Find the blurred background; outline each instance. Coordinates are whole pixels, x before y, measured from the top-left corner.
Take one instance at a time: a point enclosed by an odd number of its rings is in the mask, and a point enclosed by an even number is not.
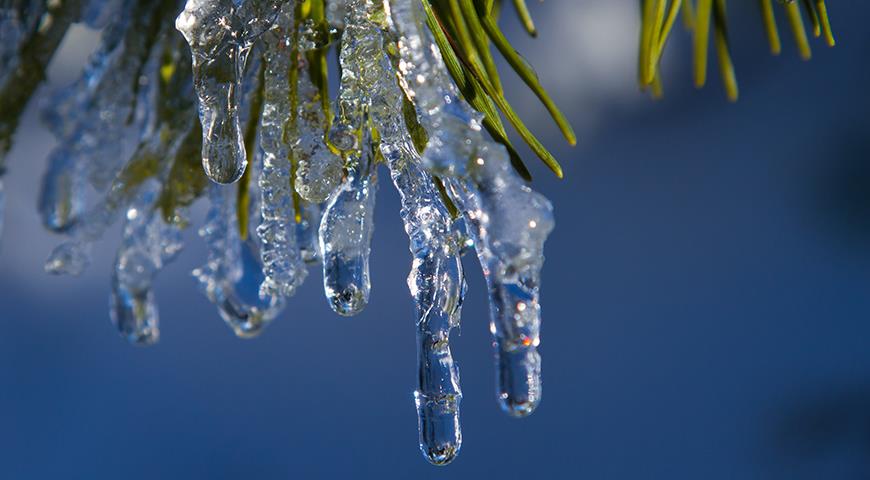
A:
[[[117,336],[107,317],[109,275],[120,228],[110,231],[97,248],[94,264],[80,279],[44,275],[43,260],[60,239],[42,230],[36,211],[36,192],[53,139],[38,123],[38,109],[31,105],[9,161],[6,226],[0,251],[0,467],[1,479],[58,479],[515,478],[870,479],[870,94],[870,34],[867,2],[830,2],[829,9],[839,46],[831,50],[815,40],[813,61],[801,62],[783,21],[783,55],[771,58],[754,2],[730,2],[733,51],[742,93],[738,104],[727,103],[713,62],[708,87],[698,92],[691,86],[688,35],[677,31],[665,56],[665,99],[653,103],[636,86],[637,2],[586,0],[536,3],[531,7],[542,35],[526,40],[512,17],[504,25],[574,124],[581,139],[577,148],[565,147],[534,98],[510,75],[505,75],[510,98],[564,165],[567,179],[559,182],[533,160],[534,186],[554,201],[558,225],[548,243],[543,292],[544,401],[533,417],[510,419],[496,407],[485,289],[477,262],[468,261],[469,289],[461,333],[453,339],[462,375],[464,444],[459,458],[445,469],[429,466],[419,453],[412,393],[415,382],[414,320],[405,282],[410,261],[395,192],[385,183],[379,195],[372,260],[372,304],[358,318],[338,318],[326,305],[316,270],[282,316],[258,340],[237,340],[198,290],[189,271],[206,260],[202,242],[191,228],[185,251],[156,281],[163,337],[154,348],[132,348]],[[99,36],[76,28],[51,67],[49,89],[73,81]]]

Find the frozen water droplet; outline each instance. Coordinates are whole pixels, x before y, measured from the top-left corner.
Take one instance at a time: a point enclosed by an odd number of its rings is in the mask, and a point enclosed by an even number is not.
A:
[[[254,337],[260,334],[265,326],[273,320],[283,307],[283,302],[280,297],[273,295],[261,295],[260,286],[265,278],[262,273],[262,267],[258,259],[259,253],[251,241],[246,241],[239,246],[238,271],[223,284],[212,290],[211,296],[218,309],[221,316],[239,337],[246,338]]]
[[[355,127],[345,123],[337,123],[329,130],[329,138],[330,142],[334,147],[343,152],[349,152],[360,148]]]
[[[240,178],[246,166],[245,150],[239,116],[241,85],[246,58],[250,45],[239,39],[243,32],[243,27],[235,14],[235,4],[229,0],[189,0],[176,20],[176,27],[184,36],[190,46],[193,59],[194,84],[199,101],[199,108],[203,134],[202,159],[206,174],[214,181],[220,183],[232,183]]]
[[[320,248],[322,255],[324,291],[331,308],[337,313],[344,316],[352,316],[361,312],[368,303],[371,288],[369,276],[369,260],[371,239],[373,231],[373,213],[377,184],[375,174],[362,178],[350,177],[328,201],[320,226]]]
[[[511,416],[522,417],[529,415],[537,408],[541,398],[541,376],[540,367],[541,361],[540,356],[534,348],[524,348],[519,351],[510,351],[500,350],[498,356],[498,399],[503,410]]]
[[[376,175],[367,155],[361,162],[354,162],[348,177],[338,190],[328,200],[321,222],[319,231],[323,268],[324,288],[327,299],[333,310],[343,316],[352,316],[362,311],[368,302],[370,292],[369,259],[374,223],[373,217],[377,186]]]
[[[63,243],[54,249],[47,260],[44,266],[45,272],[53,274],[80,275],[87,267],[90,263],[90,244],[73,241]]]
[[[321,145],[308,155],[298,157],[299,163],[294,186],[301,197],[309,202],[318,203],[325,201],[341,182],[343,166],[343,161],[324,146],[322,140],[317,140]]]
[[[445,465],[453,461],[457,455],[461,446],[461,432],[459,423],[458,410],[459,397],[451,395],[444,395],[433,398],[428,397],[417,390],[414,394],[418,415],[420,442],[420,448],[427,460],[434,465]]]

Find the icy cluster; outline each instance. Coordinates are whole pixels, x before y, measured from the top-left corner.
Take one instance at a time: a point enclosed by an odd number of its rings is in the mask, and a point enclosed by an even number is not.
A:
[[[38,207],[46,228],[68,237],[50,255],[45,267],[51,273],[79,274],[88,264],[90,248],[114,222],[124,218],[123,236],[112,274],[110,316],[122,336],[134,344],[149,345],[159,339],[158,310],[152,286],[160,270],[180,252],[189,205],[202,198],[209,203],[207,218],[199,232],[207,247],[207,261],[193,272],[207,298],[238,337],[255,337],[279,314],[316,264],[320,266],[327,303],[340,316],[360,314],[370,300],[370,258],[379,167],[400,194],[402,220],[410,243],[411,267],[407,282],[415,313],[418,378],[414,394],[422,452],[433,464],[449,464],[461,448],[459,371],[450,347],[450,332],[458,326],[466,288],[462,256],[473,249],[487,280],[499,403],[513,417],[530,414],[541,400],[540,289],[544,242],[554,227],[552,206],[514,171],[506,148],[483,134],[483,116],[463,100],[428,27],[420,0],[44,0],[3,2],[0,13],[0,204],[3,198],[2,172],[14,127],[68,26],[75,21],[103,30],[102,41],[78,81],[43,100],[44,120],[58,141],[43,181]],[[327,51],[334,45],[339,50],[340,80],[336,101],[329,98]]]

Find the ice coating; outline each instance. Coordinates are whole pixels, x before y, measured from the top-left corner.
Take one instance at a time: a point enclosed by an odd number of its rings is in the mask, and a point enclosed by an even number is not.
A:
[[[214,184],[209,187],[210,205],[205,225],[198,232],[207,244],[208,260],[204,266],[194,270],[193,275],[197,278],[204,293],[217,308],[220,315],[239,338],[250,338],[259,334],[283,309],[284,301],[282,296],[262,293],[260,287],[265,279],[257,236],[249,235],[244,241],[240,235],[238,225],[236,188]],[[259,210],[258,199],[250,204],[251,212],[255,214]],[[251,214],[251,226],[259,222],[259,215]],[[253,199],[259,194],[255,191],[251,191]]]
[[[190,76],[186,68],[186,62],[179,58],[177,74],[165,81],[160,80],[154,99],[158,113],[155,122],[154,133],[147,129],[132,156],[116,175],[105,194],[81,214],[79,219],[65,233],[72,238],[54,249],[45,264],[45,270],[50,273],[78,275],[89,265],[91,244],[102,236],[138,194],[145,180],[151,177],[165,178],[173,162],[181,152],[186,139],[194,127],[195,109],[191,96]],[[171,38],[166,38],[167,42],[178,44]]]
[[[208,246],[208,262],[195,272],[205,293],[239,337],[255,336],[274,318],[305,277],[307,265],[323,260],[324,285],[331,307],[345,316],[360,311],[368,302],[370,287],[368,271],[378,164],[386,164],[401,198],[401,214],[413,259],[407,283],[413,297],[418,350],[415,397],[422,453],[435,465],[449,464],[461,448],[459,372],[450,348],[450,334],[459,324],[465,289],[461,256],[473,246],[486,275],[498,364],[498,392],[503,408],[515,416],[529,414],[540,402],[540,276],[543,244],[553,227],[552,207],[513,173],[504,150],[481,134],[481,117],[460,98],[425,27],[419,1],[343,0],[309,3],[284,0],[189,0],[178,18],[182,0],[7,0],[0,5],[0,91],[13,93],[0,98],[0,160],[17,117],[16,89],[6,88],[12,63],[29,63],[19,46],[34,39],[39,51],[55,47],[35,33],[36,24],[62,38],[58,22],[80,21],[104,31],[102,44],[76,85],[51,99],[53,109],[45,116],[60,145],[51,157],[39,206],[47,226],[72,238],[57,249],[46,267],[55,272],[78,272],[87,264],[89,244],[126,213],[124,237],[112,276],[112,318],[122,335],[135,343],[148,344],[158,339],[158,312],[151,285],[159,269],[176,252],[178,229],[184,226],[183,209],[205,194],[212,202],[202,234]],[[333,115],[322,97],[326,46],[341,35],[341,84]],[[231,188],[211,184],[199,166],[202,151],[207,174],[216,181],[245,180]],[[181,71],[190,90],[166,90]],[[134,138],[129,131],[140,133],[137,145],[121,145],[120,137]],[[407,119],[415,108],[425,133]],[[167,28],[175,35],[175,44],[161,44]],[[191,72],[191,59],[197,62],[196,79]],[[48,64],[49,53],[33,64]],[[294,23],[297,11],[308,18]],[[422,153],[422,138],[428,139],[428,149]]]
[[[292,168],[288,146],[285,140],[290,102],[289,70],[293,67],[289,50],[290,37],[293,33],[293,2],[283,5],[272,28],[263,35],[265,68],[263,109],[261,117],[260,142],[263,152],[263,170],[259,178],[259,186],[263,194],[261,205],[262,221],[256,231],[262,243],[261,254],[265,277],[261,287],[262,295],[273,295],[292,296],[307,274],[297,243],[295,213],[291,188]]]
[[[331,308],[337,313],[344,316],[352,316],[362,311],[368,302],[371,288],[369,274],[369,260],[374,224],[373,216],[377,189],[377,178],[374,167],[371,163],[371,153],[367,148],[360,158],[350,157],[347,178],[328,200],[322,217],[319,229],[320,250],[322,257],[324,292]]]
[[[155,202],[160,190],[159,183],[152,180],[127,210],[122,244],[118,251],[112,277],[112,290],[110,300],[110,315],[113,323],[123,338],[136,345],[151,345],[159,340],[159,320],[158,309],[153,292],[152,285],[154,278],[164,265],[176,257],[182,247],[181,232],[178,226],[167,224],[156,207]]]
[[[133,114],[137,97],[148,91],[144,81],[152,48],[159,35],[161,15],[156,7],[160,2],[151,0],[137,3],[128,1],[111,16],[112,20],[103,35],[100,48],[91,58],[81,78],[54,96],[44,118],[59,140],[59,145],[50,155],[48,168],[43,178],[39,199],[39,209],[44,225],[51,230],[61,232],[69,229],[83,213],[88,181],[98,190],[105,189],[123,164],[125,139],[129,132],[144,128],[140,117]]]
[[[73,171],[78,170],[98,189],[103,189],[109,184],[123,164],[123,140],[129,131],[141,131],[142,127],[135,114],[137,99],[147,81],[148,60],[156,56],[153,48],[161,34],[165,34],[168,29],[163,27],[168,16],[158,8],[168,2],[157,0],[144,0],[136,2],[127,0],[113,17],[102,38],[101,47],[91,58],[88,66],[80,79],[52,99],[52,108],[44,116],[51,129],[59,138],[59,146],[52,155],[53,162],[68,165]],[[51,184],[46,182],[43,191],[48,191]]]
[[[120,176],[112,185],[106,195],[83,213],[80,220],[67,232],[72,238],[54,249],[45,263],[45,269],[48,273],[77,275],[81,274],[90,262],[91,244],[100,239],[105,231],[117,220],[120,213],[139,191],[141,185],[128,185],[127,179]],[[154,162],[154,168],[161,172],[167,170],[176,154],[185,140],[185,132],[172,132],[166,130],[167,135],[174,135],[167,144],[157,135],[141,146],[130,162]]]
[[[400,33],[400,71],[405,89],[414,99],[422,122],[431,136],[422,161],[427,168],[445,178],[451,198],[462,211],[488,284],[491,315],[491,328],[496,344],[497,396],[503,409],[512,416],[526,416],[536,408],[541,398],[541,361],[537,349],[540,342],[540,311],[539,294],[544,242],[554,226],[552,206],[544,197],[528,188],[511,168],[505,148],[484,138],[480,130],[479,116],[462,102],[448,77],[438,51],[423,28],[421,7],[415,2],[398,2],[391,11],[394,25]]]
[[[367,12],[365,16],[350,16],[347,29],[358,31],[355,41],[369,43],[360,48],[379,53],[365,64],[366,74],[377,80],[365,90],[370,95],[369,113],[380,134],[379,148],[390,169],[392,180],[401,197],[401,216],[409,239],[413,262],[407,281],[415,305],[418,349],[418,385],[414,395],[418,416],[420,447],[426,459],[437,466],[449,463],[458,455],[462,440],[459,416],[459,406],[462,396],[459,381],[459,371],[453,359],[449,344],[450,331],[460,323],[461,307],[466,289],[460,254],[461,237],[428,172],[424,170],[403,116],[403,93],[396,80],[395,72],[385,51],[381,27],[368,19],[373,17],[375,6],[369,2],[351,1],[348,6],[356,12]]]
[[[327,148],[324,141],[324,126],[326,121],[321,106],[320,93],[303,69],[298,76],[297,89],[298,106],[296,137],[292,148],[298,163],[294,184],[296,190],[301,197],[307,201],[315,203],[323,203],[341,182],[344,163],[342,159]]]
[[[361,141],[361,131],[363,127],[365,111],[370,101],[370,89],[380,80],[377,76],[380,70],[376,68],[383,55],[379,37],[375,40],[371,35],[368,16],[371,6],[371,0],[348,0],[346,4],[346,17],[339,60],[341,65],[341,79],[336,110],[336,115],[329,133],[329,142],[344,155],[358,151],[366,146]]]
[[[235,182],[242,176],[247,164],[247,160],[239,114],[242,80],[248,54],[254,41],[270,27],[280,8],[288,0],[188,0],[176,20],[175,25],[188,42],[192,55],[194,84],[199,102],[199,109],[203,132],[202,159],[205,172],[214,182],[227,184]]]

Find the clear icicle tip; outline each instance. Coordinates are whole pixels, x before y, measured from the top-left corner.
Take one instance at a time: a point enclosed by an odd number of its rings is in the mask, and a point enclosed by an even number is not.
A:
[[[337,313],[343,316],[352,316],[361,312],[368,303],[371,287],[369,275],[369,259],[374,223],[373,215],[377,186],[376,176],[374,170],[364,177],[361,168],[329,199],[321,221],[320,230],[320,250],[322,255],[324,292],[331,308]]]

